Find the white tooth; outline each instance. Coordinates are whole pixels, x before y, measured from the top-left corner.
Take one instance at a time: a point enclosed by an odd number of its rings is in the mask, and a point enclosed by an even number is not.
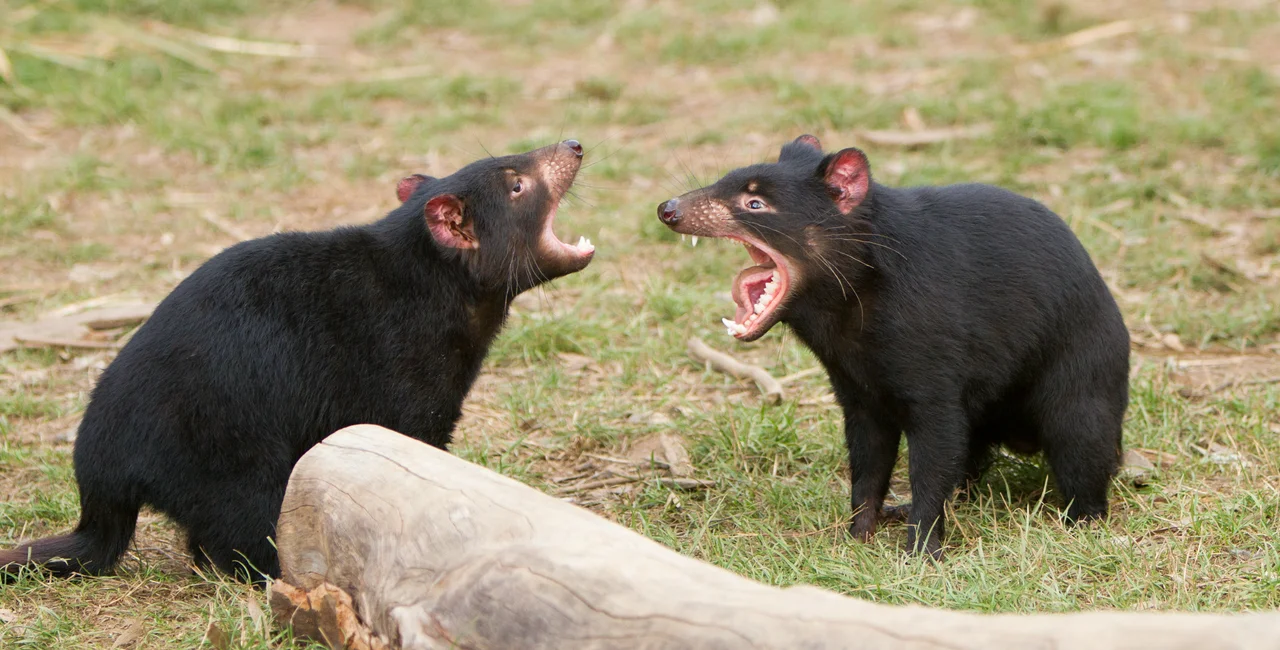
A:
[[[692,246],[695,247],[697,246],[699,240],[698,236],[692,236]]]
[[[763,312],[766,306],[762,303],[757,303],[754,307],[755,314],[759,314]]]
[[[727,333],[730,335],[734,334],[737,323],[727,318],[722,318],[722,322],[727,329]]]
[[[744,325],[735,323],[736,326],[735,329],[738,334],[742,334],[746,332],[748,328]]]
[[[766,286],[763,293],[763,296],[767,296],[771,298],[774,294],[775,288],[771,286]]]
[[[775,269],[772,273],[772,278],[775,282],[780,280],[780,276],[779,272]]]

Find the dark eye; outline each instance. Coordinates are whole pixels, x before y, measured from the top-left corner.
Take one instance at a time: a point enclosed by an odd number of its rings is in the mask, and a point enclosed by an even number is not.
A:
[[[747,206],[749,209],[756,210],[761,210],[765,208],[765,206],[763,202],[757,199],[752,199],[748,201]]]
[[[514,194],[519,194],[523,189],[523,185],[521,180],[517,180],[511,191]]]

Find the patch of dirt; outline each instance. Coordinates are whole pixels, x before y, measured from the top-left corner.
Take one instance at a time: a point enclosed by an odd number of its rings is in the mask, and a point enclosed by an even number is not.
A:
[[[365,8],[352,4],[342,4],[329,0],[308,3],[304,11],[294,9],[269,16],[256,16],[244,26],[261,38],[309,45],[314,47],[316,56],[330,58],[345,58],[352,53],[355,38],[378,20],[379,16]]]
[[[1261,354],[1190,353],[1173,355],[1155,355],[1135,354],[1135,362],[1152,361],[1162,364],[1163,370],[1172,383],[1180,387],[1179,393],[1186,397],[1203,397],[1221,392],[1280,383],[1280,352]]]

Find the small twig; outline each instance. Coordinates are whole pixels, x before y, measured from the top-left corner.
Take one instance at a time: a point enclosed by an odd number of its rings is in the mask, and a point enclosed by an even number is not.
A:
[[[639,460],[625,459],[589,453],[585,453],[582,455],[606,462],[643,467],[654,467],[660,469],[667,469],[670,467],[668,463],[662,460],[655,458],[648,458]]]
[[[216,228],[240,241],[249,240],[254,238],[252,236],[237,226],[226,221],[217,216],[212,210],[200,210],[198,213],[199,217]]]
[[[585,478],[592,474],[589,472],[578,472],[576,473],[561,477],[554,477],[550,479],[552,483],[564,483]]]
[[[716,482],[712,480],[706,480],[683,478],[658,478],[657,481],[662,485],[666,487],[672,487],[680,489],[694,489],[715,487]]]
[[[92,349],[117,349],[121,347],[119,343],[107,341],[96,341],[72,339],[41,338],[29,337],[14,337],[13,340],[20,345],[26,347],[58,347]]]
[[[1202,396],[1213,394],[1231,388],[1245,386],[1265,385],[1276,383],[1280,383],[1280,376],[1269,377],[1246,380],[1234,379],[1220,383],[1201,395]]]
[[[694,337],[689,339],[687,346],[688,353],[695,359],[709,365],[713,369],[743,379],[751,379],[755,381],[763,393],[766,401],[775,404],[780,403],[784,398],[782,385],[763,368],[738,361],[729,355],[715,350],[706,345],[701,339]]]
[[[824,372],[824,368],[821,366],[816,366],[811,368],[810,368],[787,375],[778,379],[778,383],[784,385],[798,380],[804,378]]]
[[[1207,230],[1212,235],[1221,235],[1225,232],[1220,227],[1208,221],[1200,216],[1188,213],[1174,213],[1174,218],[1181,220]]]
[[[563,493],[569,493],[582,492],[605,487],[637,482],[640,478],[631,476],[617,476],[588,482],[570,487],[563,491]]]

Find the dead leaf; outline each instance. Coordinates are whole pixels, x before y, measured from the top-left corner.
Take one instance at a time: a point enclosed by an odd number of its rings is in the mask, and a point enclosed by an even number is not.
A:
[[[561,352],[558,356],[565,369],[572,372],[579,372],[588,369],[593,369],[596,364],[595,360],[587,356],[573,353]]]
[[[4,608],[0,608],[0,624],[9,624],[18,619],[16,614],[11,610]]]
[[[1120,473],[1121,479],[1129,482],[1138,487],[1142,487],[1148,484],[1153,476],[1157,474],[1157,470],[1154,464],[1143,455],[1134,450],[1125,450]]]
[[[119,648],[131,648],[141,639],[145,630],[143,621],[140,619],[127,619],[128,625],[121,634],[117,636],[111,647],[114,649]]]
[[[230,647],[230,638],[226,631],[215,621],[210,621],[203,638],[202,643],[206,642],[217,650],[228,650]]]
[[[664,433],[659,435],[659,440],[664,458],[668,464],[670,473],[677,478],[690,476],[694,469],[690,461],[688,453],[680,439],[674,436]]]
[[[1174,466],[1179,460],[1178,454],[1162,451],[1143,448],[1133,448],[1132,451],[1140,454],[1160,468],[1168,468]]]
[[[1186,349],[1177,334],[1173,333],[1163,334],[1161,338],[1161,344],[1167,348],[1180,352],[1184,352]]]
[[[918,110],[913,106],[909,106],[903,110],[902,121],[908,130],[914,132],[921,132],[926,130],[926,125]]]
[[[1216,442],[1211,442],[1206,445],[1191,445],[1194,449],[1203,455],[1206,462],[1222,465],[1237,464],[1247,467],[1248,463],[1239,452]]]
[[[266,629],[266,619],[264,611],[255,599],[246,599],[245,605],[251,620],[256,631],[262,631]]]

